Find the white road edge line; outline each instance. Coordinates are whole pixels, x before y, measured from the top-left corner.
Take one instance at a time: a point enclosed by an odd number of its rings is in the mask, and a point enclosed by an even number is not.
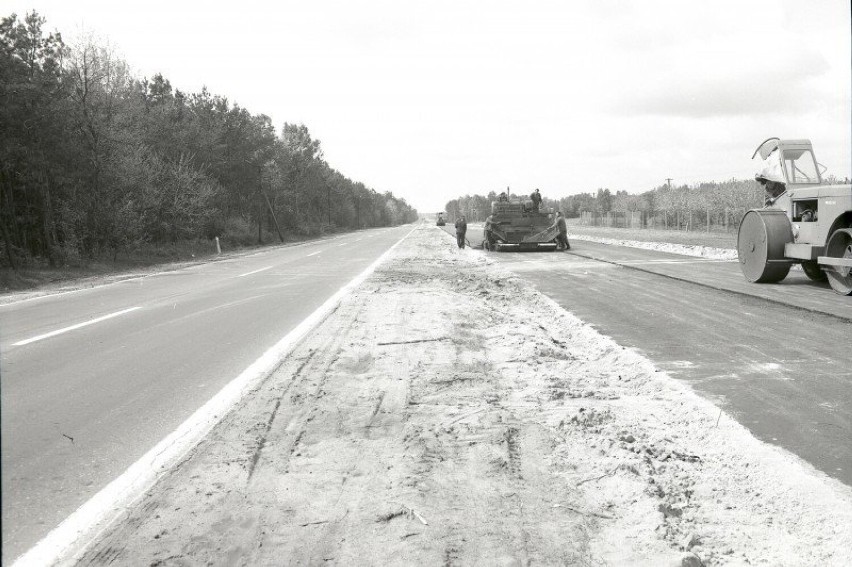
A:
[[[318,251],[310,254],[307,254],[306,257],[311,257],[319,254],[323,252],[322,251]]]
[[[14,343],[11,346],[21,346],[45,339],[74,330],[104,321],[142,308],[141,306],[137,306],[103,316],[63,328]]]
[[[271,269],[274,266],[269,266],[249,272],[235,276],[235,277],[240,278],[238,277],[243,277],[261,272]]]
[[[195,412],[173,432],[167,436],[121,474],[80,507],[13,563],[13,567],[45,566],[76,561],[95,540],[122,514],[207,435],[215,425],[263,378],[276,369],[279,363],[306,335],[332,312],[336,306],[382,264],[396,247],[419,227],[415,227],[387,250],[362,272],[328,299],[317,309]]]

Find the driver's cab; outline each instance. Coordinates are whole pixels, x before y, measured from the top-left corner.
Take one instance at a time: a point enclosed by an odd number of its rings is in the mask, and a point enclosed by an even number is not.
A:
[[[819,187],[822,183],[820,166],[815,158],[810,140],[782,140],[778,138],[769,138],[759,145],[752,156],[753,160],[758,154],[763,161],[761,173],[756,177],[778,182],[774,187],[783,189],[767,199],[767,205],[785,210],[792,222],[810,223],[818,221]]]
[[[779,166],[785,180],[788,191],[797,187],[804,187],[822,184],[820,167],[815,158],[810,140],[805,139],[797,140],[782,140],[778,138],[769,138],[760,145],[755,151],[753,158],[759,154],[764,161],[766,167],[772,168]]]
[[[820,215],[832,211],[822,211],[820,205],[833,205],[834,201],[826,198],[834,195],[835,187],[824,185],[821,175],[826,169],[816,161],[810,139],[784,140],[777,138],[769,138],[757,147],[753,155],[753,159],[759,155],[763,161],[761,171],[755,178],[778,182],[773,186],[781,188],[780,192],[767,200],[767,206],[783,210],[791,221],[794,243],[821,243],[825,241],[827,226],[820,226]],[[809,259],[817,253],[809,248],[807,252],[789,250],[785,252],[788,256]]]

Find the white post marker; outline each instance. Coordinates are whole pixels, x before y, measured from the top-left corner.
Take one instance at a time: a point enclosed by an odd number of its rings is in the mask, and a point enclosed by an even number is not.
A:
[[[166,437],[63,521],[34,546],[13,563],[13,567],[39,566],[73,563],[126,509],[136,501],[207,435],[225,416],[258,382],[277,368],[281,360],[290,353],[302,338],[329,315],[339,303],[367,278],[390,254],[402,242],[414,231],[415,227],[394,244],[362,272],[327,300],[296,327],[197,410],[173,432]]]
[[[219,255],[221,254],[221,250],[219,238],[217,235],[215,238],[216,249],[217,251],[217,255]]]

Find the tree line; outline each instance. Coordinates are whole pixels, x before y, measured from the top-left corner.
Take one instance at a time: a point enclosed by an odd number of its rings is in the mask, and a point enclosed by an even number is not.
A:
[[[22,21],[14,14],[0,21],[0,219],[3,251],[0,260],[14,266],[36,259],[47,259],[51,265],[60,265],[72,257],[83,259],[133,250],[144,245],[162,245],[188,239],[220,237],[242,245],[288,234],[312,234],[320,231],[394,225],[416,220],[416,210],[390,192],[380,193],[341,174],[324,160],[321,146],[304,125],[285,123],[279,135],[267,115],[255,114],[206,89],[192,94],[175,89],[163,75],[139,79],[110,48],[91,40],[69,48],[59,32],[44,33],[45,19],[32,11]]]
[[[727,211],[731,218],[740,219],[749,209],[763,206],[763,189],[755,180],[731,180],[719,182],[704,182],[691,186],[686,185],[674,186],[664,184],[640,194],[630,194],[626,191],[612,191],[607,188],[599,188],[596,193],[581,193],[559,198],[543,195],[543,207],[561,211],[567,218],[577,218],[583,213],[594,213],[600,215],[613,212],[643,212],[649,217],[667,215],[673,218],[686,219],[692,214],[703,214],[709,211]],[[474,220],[483,220],[490,212],[490,203],[499,196],[495,190],[483,195],[468,195],[449,201],[446,205],[446,211],[451,221],[461,213]],[[522,196],[527,199],[528,193],[523,191]]]

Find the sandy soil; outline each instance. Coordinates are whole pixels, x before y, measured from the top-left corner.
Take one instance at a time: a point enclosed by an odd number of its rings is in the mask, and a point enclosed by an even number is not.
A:
[[[98,541],[71,561],[84,565],[384,565],[847,565],[852,563],[852,491],[785,452],[759,442],[725,414],[637,354],[598,333],[474,250],[457,250],[450,236],[426,225],[407,238],[391,259],[346,300],[172,472],[167,474]]]
[[[579,233],[570,235],[570,239],[588,241],[604,244],[644,249],[705,258],[717,260],[738,260],[738,254],[736,249],[721,248],[699,245],[664,242],[629,240],[625,238],[614,238]]]
[[[728,232],[715,230],[710,232],[698,231],[667,230],[646,228],[638,229],[588,226],[579,224],[578,219],[569,219],[568,224],[569,234],[581,234],[616,239],[625,239],[637,241],[664,242],[694,246],[702,246],[725,249],[736,249],[737,235],[736,228]]]

